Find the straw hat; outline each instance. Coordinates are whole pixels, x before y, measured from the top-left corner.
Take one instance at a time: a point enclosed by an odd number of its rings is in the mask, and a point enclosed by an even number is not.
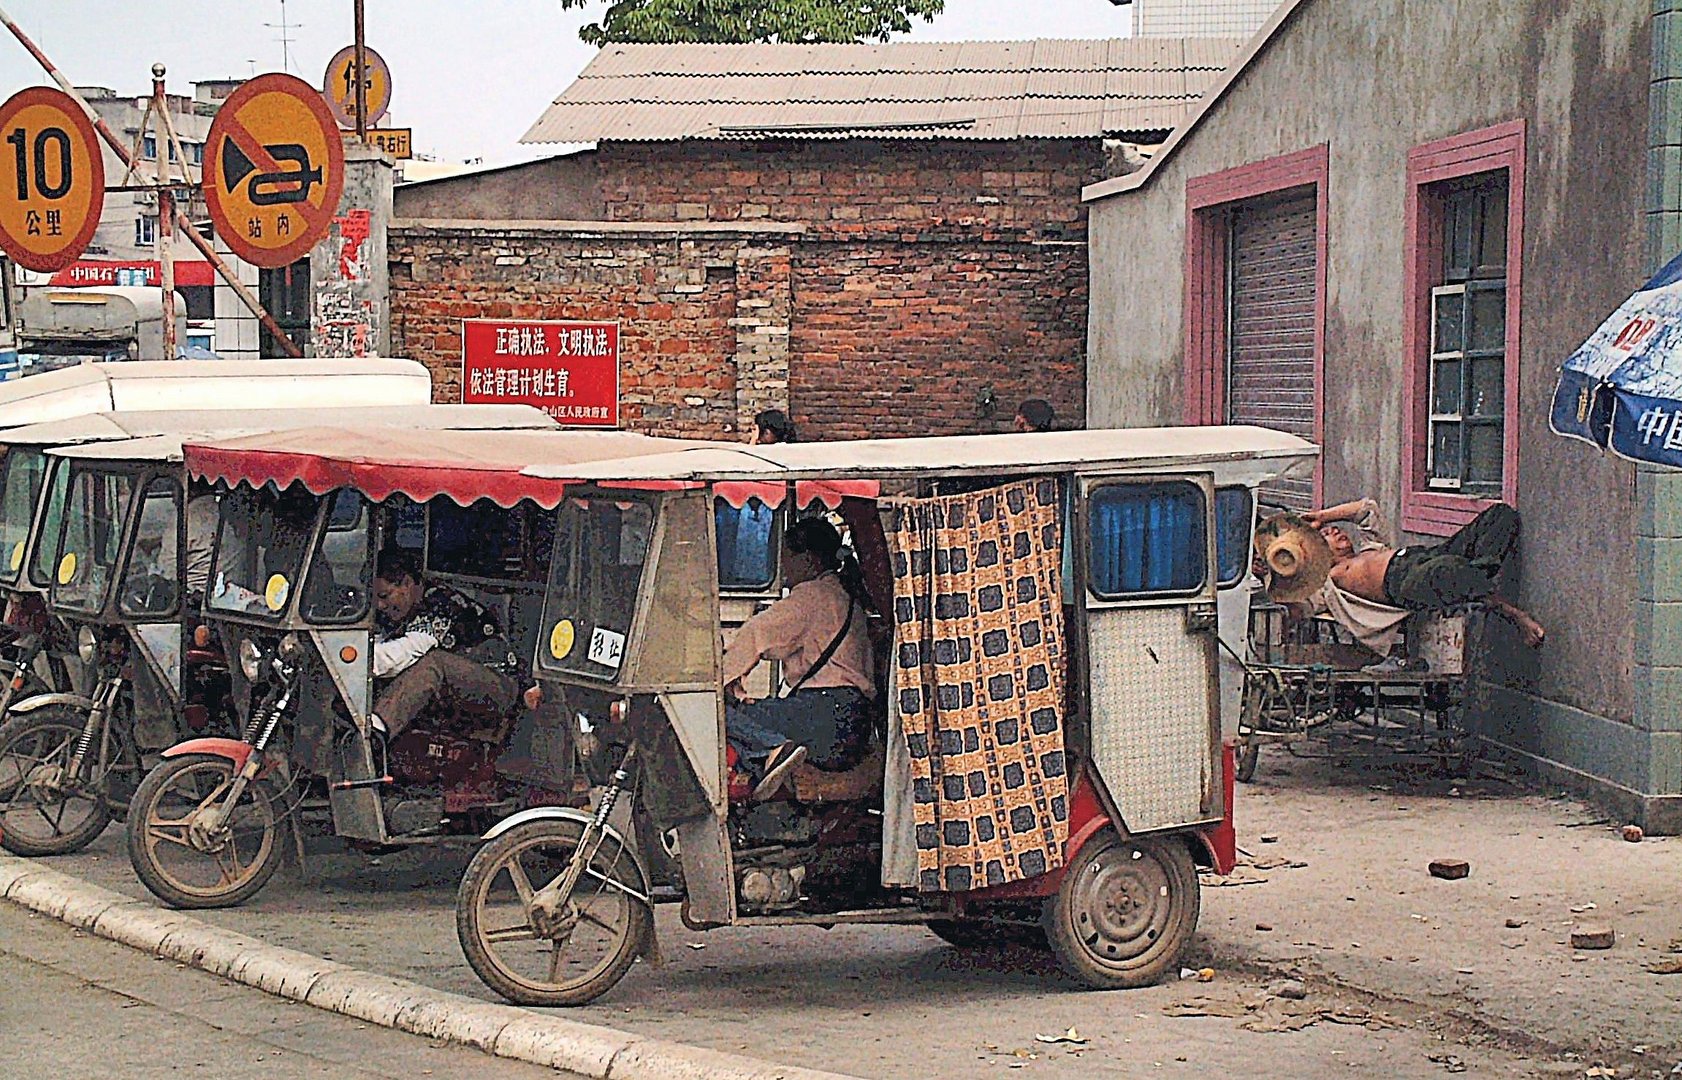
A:
[[[1293,514],[1277,514],[1258,524],[1254,545],[1270,572],[1269,597],[1277,602],[1288,603],[1305,600],[1319,590],[1327,580],[1334,558],[1329,545],[1320,532],[1303,519]]]

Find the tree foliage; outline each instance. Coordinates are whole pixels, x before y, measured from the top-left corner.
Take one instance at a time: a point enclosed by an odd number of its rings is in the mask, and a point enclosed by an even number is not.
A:
[[[910,32],[914,17],[929,21],[943,10],[945,0],[612,0],[600,22],[584,25],[579,34],[584,41],[599,46],[614,43],[731,43],[772,42],[791,43],[887,41],[891,34]],[[558,0],[562,9],[587,7],[595,0]]]

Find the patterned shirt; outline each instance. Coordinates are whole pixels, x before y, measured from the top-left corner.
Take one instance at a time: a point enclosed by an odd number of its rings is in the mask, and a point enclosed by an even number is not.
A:
[[[436,639],[439,649],[468,657],[499,673],[513,675],[518,671],[518,659],[509,648],[494,613],[464,594],[442,585],[433,585],[426,588],[418,606],[400,626],[383,625],[379,626],[377,640],[382,643],[398,640],[409,634],[424,633]]]

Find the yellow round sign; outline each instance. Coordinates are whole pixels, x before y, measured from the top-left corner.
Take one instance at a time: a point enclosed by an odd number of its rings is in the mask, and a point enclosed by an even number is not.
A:
[[[25,547],[25,542],[20,540],[13,547],[10,557],[10,570],[15,571],[20,570],[22,565]]]
[[[21,266],[33,271],[52,272],[68,266],[80,256],[97,228],[103,205],[105,178],[98,138],[83,109],[68,95],[52,87],[30,87],[15,94],[0,106],[0,247]]]
[[[265,603],[271,612],[278,612],[284,607],[289,594],[289,581],[285,576],[277,573],[271,576],[267,581],[264,594]]]
[[[215,116],[206,141],[203,185],[207,208],[217,233],[240,258],[259,267],[278,268],[305,256],[316,243],[328,235],[342,194],[344,173],[342,137],[320,93],[292,75],[271,72],[248,81],[230,95]]]
[[[356,126],[355,49],[353,45],[344,47],[330,60],[323,78],[322,93],[335,120],[345,128],[354,130]],[[367,112],[366,127],[371,127],[384,116],[389,107],[392,94],[392,81],[388,65],[375,51],[365,45],[363,49],[364,61],[364,96]]]
[[[69,585],[75,577],[78,562],[76,553],[68,552],[61,559],[57,569],[57,580],[60,585]]]
[[[571,653],[575,639],[575,631],[573,623],[569,620],[562,620],[555,625],[550,636],[550,652],[554,659],[561,660]]]

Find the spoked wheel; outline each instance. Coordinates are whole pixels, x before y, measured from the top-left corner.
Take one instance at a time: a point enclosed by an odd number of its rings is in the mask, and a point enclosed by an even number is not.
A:
[[[481,848],[467,868],[457,898],[457,935],[469,965],[490,988],[514,1003],[538,1006],[585,1005],[610,990],[644,951],[654,932],[652,911],[648,904],[622,889],[620,883],[640,893],[640,882],[628,855],[621,853],[611,839],[592,857],[574,889],[550,911],[533,905],[533,898],[564,871],[583,834],[584,825],[570,820],[541,820],[518,826]]]
[[[1108,828],[1088,841],[1068,868],[1059,893],[1048,902],[1048,934],[1057,959],[1067,972],[1098,989],[1134,988],[1153,984],[1172,968],[1194,932],[1199,912],[1199,886],[1195,865],[1183,840],[1173,837],[1121,838]]]
[[[189,755],[166,759],[146,776],[137,790],[128,814],[127,843],[131,863],[143,884],[166,903],[178,908],[214,908],[241,904],[261,889],[277,869],[282,853],[276,836],[283,809],[273,783],[263,778],[248,784],[231,808],[226,799],[236,774],[231,760],[209,755]]]
[[[76,778],[69,774],[87,716],[73,708],[51,707],[16,716],[0,725],[0,846],[20,856],[64,855],[81,849],[97,838],[113,817],[103,790],[104,777],[95,776],[99,766],[91,753]]]
[[[1235,766],[1235,779],[1239,782],[1248,784],[1253,781],[1259,759],[1260,741],[1254,734],[1246,734],[1238,745]]]

